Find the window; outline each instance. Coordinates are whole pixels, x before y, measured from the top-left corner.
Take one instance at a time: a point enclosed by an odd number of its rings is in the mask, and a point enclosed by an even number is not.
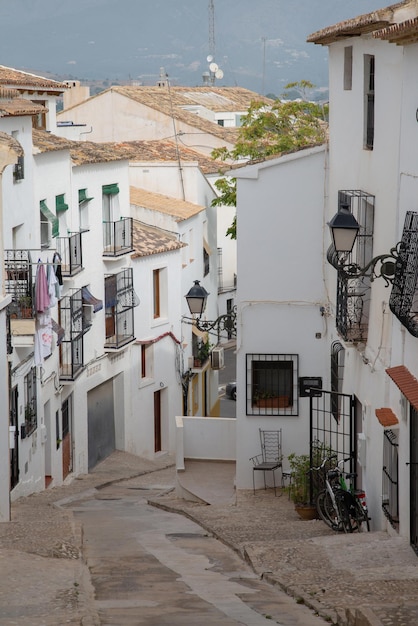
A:
[[[22,155],[23,156],[19,156],[17,162],[14,167],[13,172],[13,181],[16,182],[20,181],[24,179],[24,156]]]
[[[246,354],[246,415],[298,415],[298,396],[297,392],[298,370],[298,355],[286,354]]]
[[[33,128],[41,130],[47,130],[46,117],[46,112],[47,104],[45,100],[32,100],[33,103],[43,106],[44,110],[32,116],[33,124]]]
[[[119,273],[105,277],[105,332],[106,336],[105,347],[112,349],[117,349],[122,347],[135,339],[134,334],[134,307],[139,304],[139,300],[133,288],[133,272],[132,268],[127,268]]]
[[[344,90],[352,90],[352,77],[353,55],[353,46],[346,46],[344,49]]]
[[[24,378],[25,407],[24,435],[25,437],[31,434],[37,427],[37,405],[36,382],[36,369],[34,366]]]
[[[166,318],[168,313],[167,310],[168,305],[167,298],[167,269],[165,268],[154,269],[152,278],[153,282],[153,318],[156,320],[162,318]]]
[[[143,382],[146,379],[153,379],[154,374],[153,369],[153,344],[149,343],[141,344],[141,378]]]
[[[337,329],[343,340],[355,343],[367,341],[369,322],[370,298],[371,280],[369,276],[365,276],[357,278],[349,278],[339,271],[337,285],[337,298],[336,321]],[[373,240],[374,208],[375,198],[366,192],[359,190],[340,190],[338,194],[338,205],[339,209],[344,205],[352,212],[360,226],[360,230],[353,250],[346,259],[346,263],[354,263],[364,268],[371,260],[373,256]],[[337,260],[334,247],[330,246],[327,255],[328,261],[338,269],[335,264]]]
[[[364,132],[365,136],[364,141],[364,147],[367,149],[373,149],[374,139],[374,110],[375,106],[374,102],[375,68],[375,58],[371,55],[364,55],[364,82],[365,104],[365,127]]]
[[[51,244],[51,237],[58,237],[59,233],[59,223],[58,219],[49,209],[46,203],[46,200],[40,200],[40,230],[41,248],[48,248]]]
[[[81,189],[78,191],[79,213],[79,223],[80,231],[85,231],[89,230],[89,213],[88,211],[89,203],[93,198],[88,196],[87,189]]]
[[[84,365],[84,333],[89,329],[84,326],[85,320],[83,313],[84,311],[83,302],[82,289],[78,289],[73,291],[71,295],[65,296],[59,301],[59,323],[62,327],[64,331],[63,338],[59,346],[60,368],[60,379],[65,380],[74,380],[83,371]]]
[[[160,317],[160,271],[160,269],[153,270],[153,315],[154,319]]]
[[[339,341],[335,341],[331,346],[331,391],[333,392],[331,395],[331,411],[335,420],[339,423],[340,417],[342,399],[340,395],[342,393],[344,372],[345,349]]]
[[[395,431],[388,429],[384,431],[383,458],[382,498],[382,508],[391,525],[396,529],[399,527],[399,508],[398,485],[398,437]]]

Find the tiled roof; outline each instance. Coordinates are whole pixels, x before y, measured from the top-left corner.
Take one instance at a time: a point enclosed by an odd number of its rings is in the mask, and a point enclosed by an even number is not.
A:
[[[409,371],[405,366],[402,365],[386,369],[387,373],[398,387],[402,393],[413,407],[418,411],[418,381]]]
[[[132,259],[177,250],[187,245],[181,242],[174,236],[158,228],[147,225],[142,223],[137,220],[133,220],[133,245],[135,252],[131,254]]]
[[[395,43],[399,45],[404,45],[418,42],[418,17],[407,20],[401,23],[392,25],[386,28],[377,31],[373,33],[373,37],[388,41],[391,43]]]
[[[395,18],[395,14],[398,9],[416,5],[415,0],[407,0],[406,2],[402,2],[365,14],[356,17],[325,28],[310,35],[307,39],[308,42],[325,45],[332,43],[345,38],[371,33],[387,27],[394,23]]]
[[[180,145],[177,147],[173,141],[161,139],[162,140],[135,141],[125,142],[114,144],[115,148],[125,153],[130,161],[161,162],[178,162],[178,158],[185,162],[197,162],[202,172],[206,174],[214,174],[226,169],[225,163],[214,160],[197,152],[190,148]]]
[[[11,136],[6,133],[0,131],[0,146],[6,148],[15,152],[17,156],[22,156],[24,153],[23,149],[19,142],[15,138]]]
[[[44,89],[49,91],[62,92],[68,88],[66,84],[12,68],[0,65],[0,85],[6,85],[16,87],[21,90],[25,88]]]
[[[220,172],[221,168],[225,169],[225,164],[213,160],[185,147],[176,148],[175,144],[169,140],[137,141],[118,143],[110,142],[106,143],[82,142],[66,139],[45,131],[33,130],[33,141],[39,153],[66,149],[70,150],[73,162],[77,165],[100,162],[107,162],[121,160],[152,162],[177,162],[179,155],[181,160],[189,162],[196,162],[203,173],[207,174]]]
[[[116,86],[112,86],[106,91],[92,97],[99,98],[104,93],[108,92],[117,93],[150,108],[181,121],[200,130],[218,137],[229,143],[236,144],[239,129],[235,127],[224,127],[206,119],[198,114],[186,109],[189,108],[203,106],[214,112],[246,112],[252,102],[262,100],[271,105],[273,100],[246,89],[238,87],[182,87]],[[70,111],[72,106],[65,110]]]
[[[23,98],[14,98],[10,100],[2,100],[0,92],[0,117],[4,117],[26,115],[34,115],[42,111],[47,111],[46,107],[39,104],[35,103]]]
[[[158,211],[165,214],[173,216],[179,222],[188,219],[204,210],[204,207],[190,202],[174,198],[135,187],[130,187],[130,202],[132,205]]]
[[[384,427],[388,427],[398,425],[399,421],[394,412],[389,408],[382,408],[374,410],[377,417],[380,423]]]

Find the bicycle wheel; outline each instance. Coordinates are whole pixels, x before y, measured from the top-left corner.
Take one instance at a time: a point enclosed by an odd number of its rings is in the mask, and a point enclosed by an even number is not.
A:
[[[347,533],[351,533],[358,528],[357,524],[355,520],[352,516],[351,507],[346,496],[347,492],[340,490],[335,494],[339,517],[341,521],[342,526],[342,530]]]
[[[318,494],[316,504],[318,513],[323,521],[331,528],[336,531],[341,530],[339,523],[338,513],[334,506],[330,495],[327,490],[323,490]]]

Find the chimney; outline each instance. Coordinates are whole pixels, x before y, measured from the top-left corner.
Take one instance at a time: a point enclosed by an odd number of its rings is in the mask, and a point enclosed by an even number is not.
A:
[[[81,86],[80,81],[76,80],[69,80],[64,82],[68,88],[64,91],[63,96],[63,110],[80,103],[89,99],[90,95],[90,90],[89,86]]]

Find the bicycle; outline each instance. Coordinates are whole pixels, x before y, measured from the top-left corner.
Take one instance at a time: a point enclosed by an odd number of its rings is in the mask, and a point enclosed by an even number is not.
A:
[[[322,520],[335,531],[352,532],[356,530],[360,532],[363,528],[364,522],[368,531],[370,530],[369,517],[364,490],[355,490],[347,486],[344,476],[351,481],[355,478],[356,474],[343,472],[342,465],[350,459],[343,459],[335,465],[336,456],[325,458],[320,467],[312,469],[317,471],[321,471],[325,473],[325,489],[319,492],[316,502],[318,512]],[[327,464],[331,465],[330,469],[326,469]]]

